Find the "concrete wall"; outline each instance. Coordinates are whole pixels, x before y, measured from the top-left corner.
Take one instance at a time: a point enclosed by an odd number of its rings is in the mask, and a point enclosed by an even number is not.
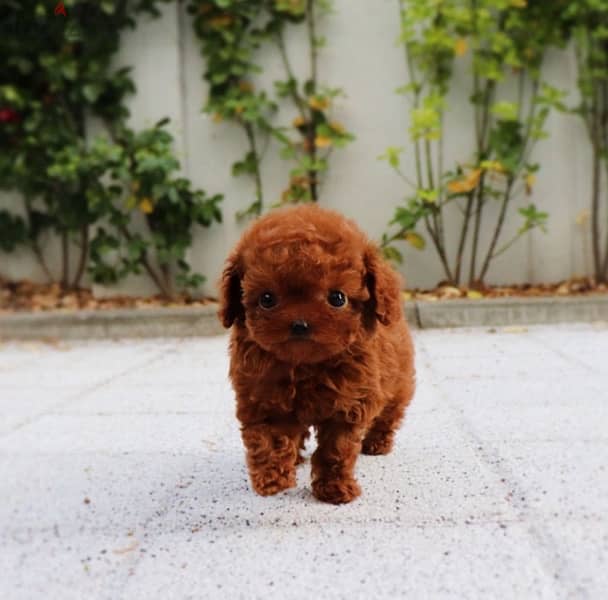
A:
[[[322,190],[323,204],[355,218],[373,238],[379,239],[395,209],[407,192],[401,180],[378,157],[388,145],[408,147],[408,102],[393,91],[407,81],[403,49],[396,44],[399,28],[397,2],[392,0],[335,0],[336,11],[321,24],[319,33],[326,36],[329,44],[321,51],[320,82],[344,88],[346,97],[338,101],[334,116],[358,137],[354,143],[332,154],[329,175]],[[243,227],[234,220],[234,212],[249,205],[254,195],[250,179],[231,177],[230,165],[247,151],[243,131],[229,123],[215,123],[201,111],[207,92],[202,76],[205,67],[185,9],[173,3],[165,8],[161,20],[142,20],[135,32],[126,35],[118,63],[133,65],[138,94],[131,102],[132,124],[136,127],[150,125],[165,116],[170,116],[184,173],[210,193],[224,193],[224,225],[198,231],[191,255],[193,267],[208,276],[205,293],[212,293],[224,258]],[[531,198],[519,197],[515,203],[519,207],[531,200],[550,213],[549,234],[534,232],[496,260],[488,278],[490,282],[552,281],[590,272],[588,237],[575,218],[589,203],[589,147],[582,124],[573,116],[553,114],[548,122],[552,137],[538,144],[535,158],[543,165]],[[447,165],[470,158],[467,150],[473,127],[467,105],[452,101],[446,143]],[[433,251],[420,252],[406,247],[403,271],[410,286],[430,286],[443,276]],[[553,52],[546,61],[546,76],[553,84],[570,90],[569,102],[576,102],[576,78],[574,58],[570,52]],[[262,166],[268,205],[276,200],[287,181],[288,165],[282,161],[271,143]],[[42,274],[25,251],[10,257],[0,255],[0,273],[10,276],[40,278]],[[271,90],[272,82],[284,76],[278,55],[269,47],[260,58],[265,70],[257,82]],[[307,51],[301,28],[294,28],[289,39],[289,51],[296,71],[305,77]],[[467,97],[471,78],[464,58],[455,79],[455,93],[462,89],[461,98]],[[121,286],[121,291],[136,292],[154,291],[144,277]],[[502,239],[507,240],[522,222],[513,210]],[[294,115],[288,105],[277,116],[282,123],[289,123]],[[488,215],[498,213],[498,203],[487,210]],[[482,241],[487,242],[492,231],[483,230]],[[414,172],[410,151],[408,171]],[[448,233],[452,239],[457,233],[453,227]],[[49,248],[49,256],[54,256],[57,249]],[[6,198],[0,198],[0,205],[8,203]],[[109,292],[98,287],[98,294]]]

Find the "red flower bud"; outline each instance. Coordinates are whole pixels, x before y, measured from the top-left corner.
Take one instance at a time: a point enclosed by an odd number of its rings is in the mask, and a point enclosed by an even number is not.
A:
[[[9,123],[12,122],[16,122],[20,120],[20,116],[17,112],[10,108],[0,108],[0,122],[5,122]]]

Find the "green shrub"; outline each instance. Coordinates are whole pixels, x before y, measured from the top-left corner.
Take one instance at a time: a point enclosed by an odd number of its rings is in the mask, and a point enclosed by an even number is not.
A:
[[[113,69],[112,62],[119,48],[121,33],[135,26],[135,17],[144,12],[156,15],[160,4],[170,0],[102,0],[74,0],[65,2],[67,17],[53,15],[49,4],[34,0],[14,2],[3,17],[0,39],[0,55],[6,57],[0,80],[0,188],[21,192],[27,218],[19,222],[7,211],[0,212],[0,236],[3,250],[11,250],[22,242],[30,247],[49,277],[54,279],[45,260],[41,245],[42,236],[47,234],[60,236],[62,251],[61,283],[66,287],[78,287],[88,266],[95,281],[114,282],[143,267],[152,275],[145,262],[150,260],[146,249],[153,247],[164,277],[154,278],[162,293],[171,294],[170,265],[176,262],[182,285],[195,286],[202,278],[191,273],[183,255],[191,234],[186,225],[197,222],[206,225],[219,218],[218,197],[208,199],[203,192],[191,190],[188,181],[175,177],[177,163],[171,151],[169,134],[159,127],[136,134],[127,128],[126,97],[135,91],[129,68]],[[100,240],[95,236],[91,249],[90,232],[94,224],[110,222],[117,226],[117,212],[122,215],[121,226],[127,227],[137,207],[120,206],[123,189],[131,180],[152,185],[145,192],[153,209],[145,216],[150,229],[146,239],[133,233],[128,260],[113,270],[103,261]],[[105,127],[107,137],[90,144],[87,140],[87,120],[95,116]],[[78,248],[76,262],[69,256],[75,244]],[[112,173],[112,184],[106,186],[104,176]],[[165,209],[169,202],[175,211]]]
[[[189,0],[189,9],[206,64],[205,78],[211,87],[205,109],[217,121],[230,121],[243,128],[249,148],[245,156],[232,165],[232,175],[239,176],[245,174],[253,177],[255,184],[255,201],[236,216],[241,217],[261,214],[264,204],[264,193],[260,165],[270,137],[280,144],[280,156],[291,163],[287,187],[273,205],[306,201],[319,201],[322,176],[328,171],[330,155],[333,149],[342,147],[353,139],[352,135],[330,117],[332,100],[342,92],[338,89],[321,86],[318,80],[318,53],[326,42],[316,34],[317,21],[331,11],[331,3],[327,0]],[[274,82],[274,94],[255,88],[255,75],[262,70],[256,59],[256,53],[263,44],[272,44],[282,59],[285,79]],[[303,82],[297,78],[292,68],[285,41],[286,33],[291,26],[306,26],[308,41],[309,75]],[[288,102],[298,116],[289,126],[275,124],[274,118],[279,102]]]
[[[592,164],[590,176],[592,183],[590,206],[592,250],[594,273],[597,282],[608,282],[608,226],[602,226],[602,214],[608,214],[608,195],[606,189],[602,184],[602,171],[608,178],[608,3],[596,0],[579,0],[568,3],[564,12],[565,24],[573,35],[577,59],[578,73],[578,85],[581,96],[581,102],[574,112],[580,116],[585,124],[592,150]]]
[[[396,228],[383,236],[383,246],[387,257],[400,260],[402,256],[393,242],[404,239],[420,249],[426,244],[420,228],[428,235],[443,267],[445,279],[459,285],[463,275],[465,250],[469,244],[470,261],[468,279],[470,285],[483,284],[492,260],[508,249],[520,236],[534,228],[544,228],[548,216],[531,204],[518,209],[524,221],[514,238],[499,244],[506,217],[518,192],[530,192],[539,166],[530,161],[531,151],[537,141],[546,137],[545,122],[551,108],[563,108],[563,94],[542,80],[541,67],[547,48],[563,42],[560,3],[530,2],[523,0],[444,0],[437,2],[422,0],[401,0],[402,42],[405,50],[410,82],[397,91],[410,98],[410,134],[415,164],[415,177],[413,181],[402,171],[400,160],[401,148],[389,148],[382,157],[402,176],[411,191],[404,206],[398,208],[392,221]],[[452,87],[455,61],[471,56],[472,67],[469,98],[473,138],[475,149],[473,156],[465,156],[451,168],[444,164],[443,136],[450,116],[447,108],[447,96]],[[446,207],[458,205],[462,217],[457,246],[449,249],[445,235]],[[517,102],[507,102],[500,96],[500,86],[512,80],[517,88]],[[499,215],[493,223],[488,222],[486,206],[496,200],[500,205]],[[483,227],[493,232],[488,247],[482,250],[480,236]]]

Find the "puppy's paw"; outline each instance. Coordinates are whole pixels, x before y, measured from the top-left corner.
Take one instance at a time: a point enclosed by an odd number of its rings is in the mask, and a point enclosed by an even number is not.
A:
[[[370,431],[363,441],[361,452],[367,455],[384,455],[389,454],[392,449],[394,436],[393,432],[380,432]]]
[[[334,504],[338,504],[349,503],[361,494],[361,488],[355,479],[339,479],[335,480],[323,479],[317,479],[312,483],[313,493],[316,498],[322,501]]]
[[[271,468],[251,474],[251,480],[253,488],[259,495],[266,496],[272,495],[296,486],[296,476],[295,471],[289,470],[284,470],[276,468]]]

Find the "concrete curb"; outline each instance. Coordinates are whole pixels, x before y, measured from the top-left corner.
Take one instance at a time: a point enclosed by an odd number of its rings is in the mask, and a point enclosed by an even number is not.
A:
[[[39,339],[43,338],[78,339],[179,337],[190,337],[219,335],[225,331],[217,319],[217,305],[211,304],[203,307],[126,309],[81,311],[75,312],[54,312],[20,313],[0,316],[0,339]]]
[[[574,297],[503,298],[471,300],[416,301],[417,325],[422,328],[438,328],[484,326],[506,326],[576,322],[585,322],[608,321],[608,295],[598,295],[596,296]]]
[[[210,304],[202,307],[127,309],[70,312],[53,312],[21,313],[0,315],[0,339],[40,339],[44,338],[77,339],[147,338],[162,337],[190,337],[220,335],[225,332],[217,318],[217,305]],[[439,328],[485,326],[506,326],[576,322],[608,321],[608,296],[599,296],[583,297],[514,298],[492,299],[432,301],[410,301],[405,304],[406,315],[411,326],[422,328]]]

